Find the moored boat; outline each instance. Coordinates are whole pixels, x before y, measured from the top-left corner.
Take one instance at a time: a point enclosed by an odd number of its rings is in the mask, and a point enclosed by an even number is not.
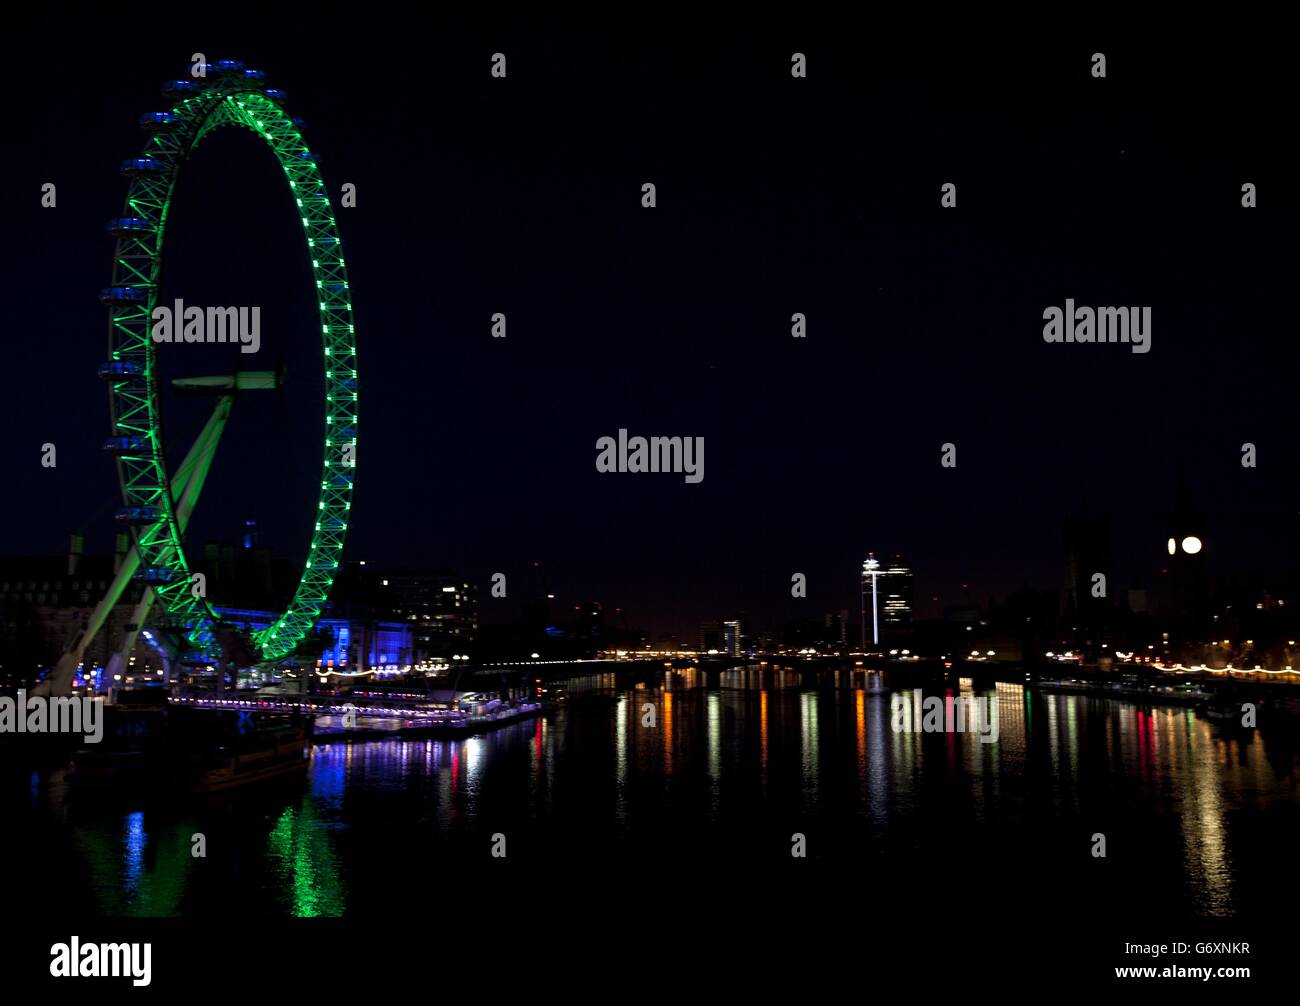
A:
[[[308,737],[304,728],[290,724],[276,724],[233,737],[200,763],[199,770],[190,786],[191,792],[204,793],[223,791],[266,780],[292,777],[305,772],[308,765],[307,751]]]

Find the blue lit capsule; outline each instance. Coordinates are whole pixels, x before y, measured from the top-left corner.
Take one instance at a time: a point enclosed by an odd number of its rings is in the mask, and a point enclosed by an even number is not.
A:
[[[103,449],[107,454],[120,455],[140,454],[148,452],[148,439],[143,437],[131,436],[127,437],[114,437],[104,440]]]
[[[145,234],[153,232],[154,226],[149,220],[137,217],[113,218],[108,222],[107,229],[111,234],[119,237],[132,234]]]
[[[146,526],[158,523],[162,518],[162,513],[158,508],[151,506],[139,506],[122,508],[115,511],[114,516],[115,523],[134,526]]]
[[[162,162],[149,158],[135,158],[123,162],[121,166],[122,174],[132,177],[137,177],[162,174],[164,167]]]
[[[144,372],[143,368],[138,362],[126,360],[128,361],[111,361],[101,364],[97,371],[98,378],[106,380],[123,381],[131,378],[143,376]]]
[[[100,303],[109,306],[143,303],[147,301],[147,290],[131,286],[113,286],[101,290],[99,294]]]
[[[172,582],[180,575],[178,570],[163,566],[141,567],[132,578],[137,582],[149,584],[164,584]]]
[[[145,129],[158,132],[165,131],[175,126],[180,119],[173,112],[152,112],[142,115],[138,121],[140,126]]]

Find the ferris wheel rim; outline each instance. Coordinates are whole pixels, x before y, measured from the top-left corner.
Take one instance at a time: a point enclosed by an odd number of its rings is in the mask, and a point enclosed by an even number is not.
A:
[[[178,99],[167,112],[145,114],[140,123],[151,133],[141,156],[123,163],[123,173],[131,178],[123,214],[109,223],[116,237],[112,284],[100,297],[109,306],[109,361],[100,371],[109,381],[113,435],[104,446],[115,454],[123,504],[117,518],[132,529],[143,573],[169,619],[184,625],[187,642],[199,652],[214,653],[217,617],[205,597],[195,591],[167,472],[157,378],[158,352],[150,333],[161,273],[164,238],[177,177],[192,154],[211,131],[227,125],[250,129],[268,142],[286,177],[303,226],[321,322],[325,373],[325,430],[321,484],[307,557],[289,606],[252,637],[262,660],[274,662],[290,654],[317,623],[332,587],[345,543],[354,480],[357,415],[355,327],[345,261],[333,207],[314,155],[301,136],[301,121],[290,118],[283,108],[284,94],[266,86],[264,75],[229,60],[203,67],[204,77],[172,82],[163,90]]]

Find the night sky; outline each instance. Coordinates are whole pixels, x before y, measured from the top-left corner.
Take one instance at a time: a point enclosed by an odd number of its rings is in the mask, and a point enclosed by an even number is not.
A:
[[[706,29],[669,24],[463,30],[400,22],[328,22],[317,37],[274,26],[234,30],[213,25],[53,24],[10,39],[5,64],[27,96],[10,107],[5,148],[8,491],[1,494],[7,554],[61,553],[69,530],[85,529],[88,551],[109,551],[118,494],[112,463],[99,449],[109,430],[107,395],[94,370],[106,356],[107,318],[95,295],[109,283],[113,241],[103,229],[127,191],[117,166],[143,147],[137,117],[166,107],[158,87],[186,72],[191,52],[242,59],[286,91],[335,197],[344,181],[356,184],[358,208],[338,210],[358,318],[360,438],[349,557],[379,564],[456,568],[480,585],[486,620],[512,617],[534,560],[561,604],[594,598],[625,610],[629,624],[693,634],[699,620],[745,612],[756,623],[856,606],[856,571],[867,548],[913,560],[920,614],[1020,587],[1061,588],[1061,518],[1082,508],[1112,519],[1118,588],[1157,585],[1175,477],[1184,472],[1206,517],[1207,554],[1217,572],[1289,577],[1297,556],[1295,305],[1298,247],[1294,116],[1297,64],[1281,33],[1244,42],[1233,26],[1194,16],[1178,30],[1116,22],[892,24]],[[262,306],[262,353],[236,361],[230,347],[161,346],[164,377],[286,364],[290,384],[280,396],[240,399],[191,531],[191,543],[236,539],[244,515],[256,514],[266,543],[299,560],[306,550],[320,455],[320,347],[301,232],[273,156],[254,135],[219,131],[184,171],[167,236],[162,301]],[[1044,344],[1042,311],[1070,297],[1082,305],[1151,306],[1153,348]],[[705,476],[597,474],[595,440],[623,427],[631,434],[705,437]],[[178,460],[203,420],[193,402],[165,401],[169,453]],[[520,585],[504,603],[485,597],[494,571]],[[808,574],[808,599],[789,597],[791,573]],[[791,79],[790,55],[807,53],[809,78]],[[1257,444],[1259,468],[1240,467],[1242,442]],[[808,315],[808,339],[790,337],[792,313]],[[58,185],[57,209],[39,207],[44,181]],[[1258,186],[1258,209],[1241,208],[1242,182]],[[490,339],[490,317],[508,315],[508,338]],[[957,209],[940,208],[942,183],[957,184]],[[489,76],[494,51],[507,54],[508,78]],[[957,469],[939,466],[944,441],[957,444]],[[1094,51],[1107,54],[1107,79],[1089,75]],[[39,466],[44,442],[57,444],[58,468]],[[657,185],[657,208],[640,206],[645,181]]]

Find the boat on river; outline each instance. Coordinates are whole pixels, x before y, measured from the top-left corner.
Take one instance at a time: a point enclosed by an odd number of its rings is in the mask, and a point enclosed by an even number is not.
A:
[[[74,791],[100,794],[118,792],[210,793],[230,790],[273,779],[289,778],[306,773],[312,723],[295,716],[261,715],[254,717],[169,709],[166,727],[122,743],[109,743],[81,749],[75,753],[69,765],[68,782]]]
[[[290,777],[305,773],[308,765],[307,749],[308,735],[302,727],[285,723],[237,735],[200,763],[197,774],[190,785],[191,792],[204,793],[223,791],[271,779]]]

